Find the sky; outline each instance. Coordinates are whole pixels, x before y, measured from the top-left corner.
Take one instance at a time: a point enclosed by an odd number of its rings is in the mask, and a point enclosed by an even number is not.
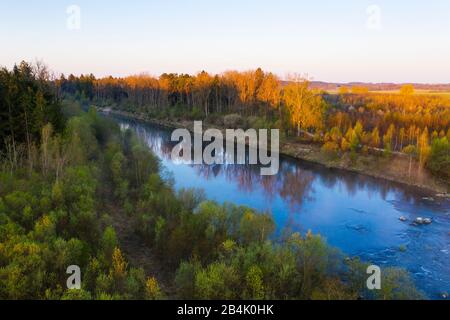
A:
[[[92,73],[98,77],[110,75],[117,76],[145,73],[157,76],[164,72],[195,73],[204,70],[215,74],[230,70],[248,70],[260,67],[277,74],[283,78],[292,73],[307,75],[314,80],[334,82],[389,82],[450,83],[450,0],[308,0],[132,0],[126,1],[88,0],[42,0],[38,1],[0,0],[0,65],[10,68],[22,60],[31,61],[42,60],[56,73],[75,74]]]

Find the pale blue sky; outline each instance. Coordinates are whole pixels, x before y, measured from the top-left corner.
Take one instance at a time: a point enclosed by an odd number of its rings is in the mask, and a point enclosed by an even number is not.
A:
[[[93,73],[97,76],[109,75],[120,76],[145,72],[155,75],[165,72],[192,73],[203,70],[215,73],[231,69],[244,70],[260,67],[284,76],[288,73],[304,73],[317,80],[329,81],[416,82],[450,82],[450,1],[446,0],[314,0],[157,0],[141,1],[71,0],[42,0],[38,1],[0,0],[0,65],[10,67],[21,60],[44,60],[55,72],[74,73]],[[65,9],[73,3],[81,8],[81,30],[69,30],[66,25],[68,17]],[[366,11],[370,5],[378,5],[381,10],[381,29],[371,29],[366,26],[369,16]]]

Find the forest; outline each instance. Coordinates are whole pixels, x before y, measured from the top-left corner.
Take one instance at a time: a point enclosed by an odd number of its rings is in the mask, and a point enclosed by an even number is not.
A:
[[[207,200],[202,189],[176,190],[158,160],[130,130],[121,130],[118,125],[98,114],[94,108],[83,110],[85,102],[103,101],[104,105],[112,103],[121,108],[135,108],[140,111],[195,117],[209,117],[219,114],[236,113],[282,127],[291,135],[296,136],[298,128],[315,135],[321,132],[321,139],[338,143],[335,137],[355,145],[354,137],[363,138],[371,126],[395,151],[413,144],[420,149],[426,141],[432,158],[437,151],[444,147],[443,160],[448,161],[448,132],[448,106],[436,98],[398,97],[400,105],[387,106],[376,96],[362,97],[357,94],[345,94],[332,97],[309,90],[306,82],[294,82],[281,89],[279,80],[273,75],[257,72],[212,77],[204,72],[195,77],[164,75],[159,79],[144,77],[96,80],[93,76],[53,80],[45,67],[23,62],[12,70],[2,69],[0,73],[0,252],[0,299],[200,299],[420,299],[425,296],[415,288],[408,272],[395,268],[383,269],[383,290],[369,291],[366,286],[368,263],[345,255],[332,247],[319,235],[286,232],[278,240],[273,237],[275,226],[272,215],[229,203],[221,204]],[[134,249],[146,252],[145,261],[156,267],[148,267],[132,258],[122,233],[129,227],[140,245]],[[66,267],[77,264],[82,270],[82,290],[66,289]],[[406,103],[417,113],[415,117],[401,116]],[[400,128],[409,134],[409,126],[414,126],[414,134],[400,139]],[[419,108],[420,99],[427,99],[427,109]],[[326,122],[337,129],[326,132]],[[345,111],[348,104],[359,111]],[[302,117],[293,117],[294,112],[301,112]],[[374,116],[368,117],[360,118],[363,112]],[[387,125],[380,119],[393,119]],[[350,136],[341,133],[350,130]],[[77,100],[67,99],[67,94]]]
[[[97,79],[92,75],[71,76],[67,78],[63,75],[54,81],[58,97],[70,96],[100,106],[105,106],[132,113],[142,114],[155,119],[172,119],[204,120],[217,126],[252,128],[279,128],[285,141],[304,141],[321,146],[323,153],[332,159],[349,153],[353,159],[359,154],[389,157],[394,153],[418,162],[420,168],[426,168],[436,175],[446,179],[450,178],[450,99],[444,95],[432,94],[415,94],[414,85],[403,85],[399,92],[383,93],[372,92],[361,84],[351,87],[341,86],[337,92],[331,93],[315,88],[308,79],[297,75],[291,76],[289,81],[281,81],[275,74],[258,70],[243,72],[231,71],[218,75],[211,75],[203,71],[194,76],[183,74],[162,74],[159,78],[145,75],[116,78],[110,77]]]

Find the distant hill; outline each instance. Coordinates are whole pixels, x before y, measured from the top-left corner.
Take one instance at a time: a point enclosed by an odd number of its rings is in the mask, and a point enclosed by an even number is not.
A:
[[[339,83],[332,83],[317,81],[311,81],[311,87],[313,88],[325,90],[335,90],[339,88],[344,86],[350,88],[356,86],[362,86],[367,88],[372,91],[382,91],[399,90],[402,86],[406,84],[390,83],[365,83],[361,82]],[[413,85],[416,90],[444,91],[450,91],[450,83],[446,84],[433,84],[411,83],[407,83]]]
[[[311,81],[311,88],[324,90],[331,91],[339,89],[341,87],[347,87],[350,89],[355,86],[360,87],[367,87],[371,91],[390,91],[399,90],[403,85],[408,84],[412,84],[416,90],[424,90],[433,91],[446,92],[450,91],[450,83],[446,84],[435,84],[413,83],[370,83],[358,82],[340,83],[317,81]],[[282,81],[283,86],[289,82],[287,81]]]

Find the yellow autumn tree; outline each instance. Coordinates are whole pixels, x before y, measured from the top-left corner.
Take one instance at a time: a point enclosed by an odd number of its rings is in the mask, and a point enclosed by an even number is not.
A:
[[[405,84],[407,85],[403,85],[400,90],[400,94],[407,96],[410,96],[414,94],[415,90],[414,86],[411,84]]]
[[[257,93],[257,98],[268,105],[277,109],[279,108],[280,98],[280,82],[278,78],[272,73],[267,73],[264,77],[260,86]]]
[[[124,258],[120,249],[116,247],[113,252],[112,259],[112,266],[110,270],[110,277],[113,279],[115,288],[120,292],[124,289],[126,277],[127,277],[127,263]]]
[[[308,88],[310,83],[307,79],[297,76],[292,76],[289,83],[284,89],[283,96],[283,101],[289,112],[291,121],[294,126],[296,126],[298,136],[304,130],[308,134],[310,129],[319,129],[323,127],[324,113],[325,113],[326,105],[321,96],[321,95]]]
[[[428,128],[425,128],[419,138],[419,159],[420,167],[423,168],[426,164],[429,158],[431,151],[431,149],[429,141],[429,135]]]
[[[147,279],[145,286],[146,295],[146,299],[151,300],[159,300],[163,298],[163,295],[158,283],[158,282],[155,277],[151,277]]]

